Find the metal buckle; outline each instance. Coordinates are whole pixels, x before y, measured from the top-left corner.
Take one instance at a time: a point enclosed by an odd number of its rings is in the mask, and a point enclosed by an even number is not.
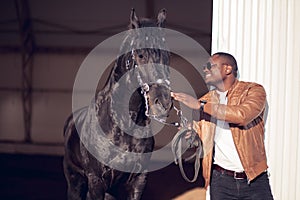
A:
[[[239,180],[243,179],[245,178],[240,178],[236,177],[237,174],[238,173],[234,171],[234,179]]]

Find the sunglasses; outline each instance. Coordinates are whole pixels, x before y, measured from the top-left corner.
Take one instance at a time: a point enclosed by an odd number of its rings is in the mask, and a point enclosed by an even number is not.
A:
[[[205,63],[207,64],[203,66],[203,70],[207,69],[210,70],[211,70],[211,68],[218,65],[219,64],[213,64],[209,62],[207,63]],[[220,65],[229,65],[227,63],[223,63]]]
[[[207,69],[210,70],[211,70],[212,67],[217,66],[217,64],[212,64],[209,62],[207,63],[205,63],[207,64],[203,66],[203,70]]]

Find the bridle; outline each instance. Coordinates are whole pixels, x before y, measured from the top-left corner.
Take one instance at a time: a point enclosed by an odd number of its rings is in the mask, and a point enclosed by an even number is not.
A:
[[[149,96],[148,96],[150,89],[150,85],[155,84],[159,84],[171,90],[170,83],[170,81],[168,80],[159,79],[154,82],[146,83],[148,82],[143,81],[141,76],[138,70],[137,71],[137,80],[139,85],[141,89],[141,93],[143,96],[145,103],[145,116],[156,121],[165,125],[179,127],[187,127],[187,122],[188,122],[187,118],[182,115],[182,111],[174,106],[175,105],[172,105],[172,109],[176,110],[176,114],[179,118],[181,122],[168,122],[164,119],[163,118],[159,118],[155,115],[150,113]],[[132,50],[131,53],[132,63],[132,67],[130,67],[130,59],[126,60],[126,69],[130,69],[139,67],[138,66],[135,57],[135,50]]]

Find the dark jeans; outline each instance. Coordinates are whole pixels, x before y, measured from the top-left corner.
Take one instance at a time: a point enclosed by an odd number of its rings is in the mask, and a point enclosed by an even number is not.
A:
[[[248,184],[246,179],[234,179],[234,177],[228,175],[213,169],[210,187],[210,194],[211,200],[273,200],[273,198],[269,184],[269,180],[267,172],[265,172],[260,175],[255,179]]]

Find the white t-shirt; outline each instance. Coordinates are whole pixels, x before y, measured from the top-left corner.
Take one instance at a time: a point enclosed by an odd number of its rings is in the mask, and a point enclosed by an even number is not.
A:
[[[231,131],[228,123],[222,120],[217,120],[217,124],[216,128],[215,137],[214,139],[215,145],[214,164],[216,164],[220,166],[225,169],[240,172],[244,171],[234,143]],[[217,91],[217,92],[220,96],[220,104],[224,104],[227,105],[227,91],[223,92]]]

